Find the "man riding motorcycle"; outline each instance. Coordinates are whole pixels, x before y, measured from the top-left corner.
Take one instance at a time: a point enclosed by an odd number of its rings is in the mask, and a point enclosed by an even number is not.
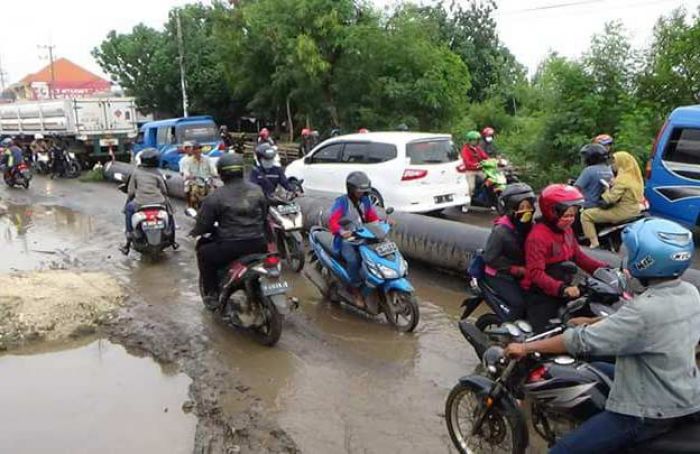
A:
[[[211,233],[211,238],[206,241],[200,241],[196,251],[199,271],[202,284],[205,303],[209,308],[217,305],[219,293],[218,270],[244,255],[267,252],[267,238],[269,238],[266,223],[268,209],[266,199],[260,188],[244,180],[244,159],[239,155],[231,153],[223,155],[217,162],[217,171],[224,184],[204,200],[197,216],[197,223],[189,235],[195,237]]]
[[[262,189],[266,197],[270,197],[279,185],[288,191],[294,192],[294,189],[287,179],[283,168],[276,165],[277,152],[276,148],[266,143],[262,143],[256,147],[255,151],[257,159],[257,163],[252,170],[249,177],[251,182],[259,185]]]
[[[465,171],[465,175],[471,196],[473,196],[476,192],[478,182],[483,178],[483,174],[480,169],[480,162],[490,157],[483,151],[479,145],[481,134],[477,131],[471,131],[466,134],[467,141],[462,149],[461,154]],[[464,212],[468,211],[469,206],[464,206],[463,209]]]
[[[226,148],[227,149],[228,149],[234,146],[234,140],[226,125],[222,125],[219,130],[220,134],[220,139]]]
[[[272,138],[268,129],[266,128],[262,128],[259,132],[257,140],[257,145],[264,143],[268,143],[269,145],[274,146],[275,144],[274,140]]]
[[[585,145],[579,150],[583,161],[586,166],[574,184],[582,193],[584,197],[583,208],[590,208],[597,207],[603,204],[601,196],[607,187],[600,180],[608,182],[612,180],[613,174],[611,167],[608,163],[609,157],[608,150],[602,145],[595,143]]]
[[[17,144],[15,140],[10,138],[4,138],[0,144],[0,145],[4,150],[2,157],[2,162],[0,162],[4,168],[4,171],[11,176],[18,168],[18,166],[24,162],[24,158],[22,150]]]
[[[371,190],[371,181],[365,173],[360,171],[356,171],[349,174],[346,179],[346,194],[337,198],[332,206],[328,223],[330,232],[334,235],[334,249],[339,251],[347,266],[347,270],[353,285],[353,296],[358,307],[364,307],[364,301],[358,288],[361,284],[360,270],[361,262],[357,247],[348,241],[352,236],[353,232],[351,224],[360,224],[379,221],[380,219],[368,196]]]
[[[506,349],[507,356],[519,358],[531,353],[558,354],[616,355],[614,382],[606,403],[606,410],[597,414],[560,440],[550,452],[554,454],[599,453],[618,453],[633,445],[637,446],[664,434],[683,422],[700,418],[700,376],[695,357],[695,349],[700,339],[700,294],[694,286],[678,279],[690,265],[694,247],[691,232],[673,222],[656,218],[648,218],[636,222],[625,229],[622,235],[627,252],[623,265],[629,273],[647,288],[642,293],[623,305],[617,312],[603,319],[574,319],[572,324],[579,325],[558,336],[534,342],[510,344]]]
[[[140,166],[134,169],[133,173],[129,176],[128,191],[128,200],[124,210],[125,215],[126,243],[119,249],[124,255],[128,255],[131,246],[133,229],[132,220],[133,216],[140,206],[158,204],[166,207],[169,213],[172,213],[167,195],[167,189],[164,177],[157,168],[159,163],[160,154],[155,148],[147,148],[140,153]]]
[[[180,160],[180,171],[183,176],[187,203],[188,207],[198,209],[202,199],[208,195],[212,179],[216,176],[216,171],[209,157],[202,154],[202,146],[198,142],[194,141],[184,146],[187,150],[187,145],[191,145],[191,153]],[[203,184],[197,184],[199,180]]]

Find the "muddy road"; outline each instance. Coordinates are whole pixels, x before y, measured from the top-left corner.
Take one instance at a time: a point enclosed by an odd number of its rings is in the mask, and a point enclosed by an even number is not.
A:
[[[146,354],[190,376],[189,394],[197,421],[193,444],[193,452],[426,453],[453,452],[443,419],[444,399],[458,377],[472,370],[478,362],[456,327],[459,305],[464,296],[464,286],[456,280],[412,264],[411,277],[421,303],[421,322],[414,334],[400,335],[381,323],[321,301],[317,291],[300,275],[286,275],[293,287],[291,294],[300,299],[300,309],[287,318],[281,340],[275,348],[264,348],[226,327],[203,308],[197,292],[197,274],[192,241],[185,237],[193,222],[182,215],[183,205],[176,205],[180,251],[168,251],[164,259],[155,264],[142,261],[136,253],[124,258],[116,248],[122,240],[124,196],[111,184],[52,180],[36,177],[29,191],[0,189],[0,199],[8,206],[9,214],[0,217],[0,272],[40,268],[77,269],[107,272],[125,288],[129,304],[100,333],[134,353]],[[159,430],[170,431],[166,423],[158,425]]]

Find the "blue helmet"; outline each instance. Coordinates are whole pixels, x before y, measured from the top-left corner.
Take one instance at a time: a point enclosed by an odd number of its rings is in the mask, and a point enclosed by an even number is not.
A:
[[[0,143],[0,147],[1,146],[6,148],[12,146],[13,142],[13,141],[11,138],[7,137],[8,138],[4,138]]]
[[[674,222],[658,218],[646,218],[638,221],[625,228],[622,234],[623,244],[627,251],[626,262],[625,266],[633,277],[641,279],[656,278],[668,278],[679,277],[690,266],[694,248],[692,233],[687,229]]]

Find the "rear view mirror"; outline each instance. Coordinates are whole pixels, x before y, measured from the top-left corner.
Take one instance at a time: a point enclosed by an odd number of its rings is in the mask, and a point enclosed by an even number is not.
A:
[[[188,208],[186,209],[185,210],[185,215],[188,217],[193,218],[193,219],[197,217],[197,210],[193,208]]]
[[[388,215],[390,215],[394,213],[395,211],[396,210],[392,207],[388,207],[387,209],[386,207],[385,213]]]

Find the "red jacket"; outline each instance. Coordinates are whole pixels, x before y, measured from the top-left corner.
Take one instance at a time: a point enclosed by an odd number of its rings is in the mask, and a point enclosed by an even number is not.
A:
[[[545,268],[550,265],[567,261],[572,261],[589,274],[593,273],[598,268],[607,266],[607,264],[592,258],[587,255],[580,249],[572,229],[568,229],[564,232],[555,231],[546,224],[539,222],[532,229],[525,242],[526,277],[521,281],[522,287],[527,290],[536,287],[546,294],[552,296],[561,296],[565,283],[555,279],[546,273]]]
[[[480,169],[479,164],[482,160],[489,159],[489,156],[478,146],[472,146],[468,144],[465,144],[461,152],[461,156],[466,170],[475,171]]]

